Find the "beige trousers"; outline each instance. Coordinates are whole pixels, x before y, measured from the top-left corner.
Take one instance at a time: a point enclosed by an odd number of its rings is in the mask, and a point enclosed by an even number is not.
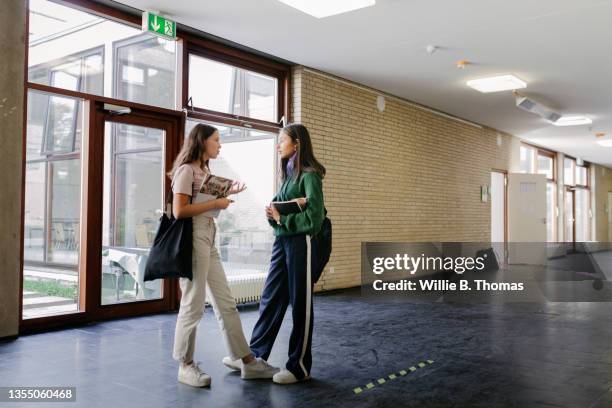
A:
[[[179,312],[177,318],[173,351],[173,359],[180,361],[188,362],[193,360],[197,327],[204,313],[205,301],[205,295],[207,291],[215,314],[220,326],[230,356],[233,360],[248,356],[251,352],[244,335],[235,300],[231,294],[218,252],[214,244],[216,229],[214,219],[203,215],[193,216],[193,281],[186,278],[180,278],[179,283],[182,295]]]

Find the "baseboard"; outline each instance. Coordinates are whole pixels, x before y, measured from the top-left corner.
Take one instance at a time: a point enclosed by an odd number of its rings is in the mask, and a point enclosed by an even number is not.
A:
[[[16,334],[8,336],[0,337],[0,343],[12,341],[16,340],[19,336],[20,335]]]

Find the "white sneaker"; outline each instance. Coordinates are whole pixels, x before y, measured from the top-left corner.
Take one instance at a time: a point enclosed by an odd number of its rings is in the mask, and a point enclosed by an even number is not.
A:
[[[211,377],[207,374],[201,371],[199,367],[199,363],[192,363],[192,364],[185,366],[181,363],[179,367],[178,378],[179,382],[195,387],[203,387],[210,386],[211,382]]]
[[[279,384],[291,384],[296,383],[302,381],[308,380],[312,377],[308,376],[307,376],[300,380],[296,378],[294,374],[288,370],[284,369],[274,375],[273,378],[273,382]]]
[[[230,357],[226,356],[227,357],[223,357],[222,361],[224,365],[232,370],[237,371],[241,371],[242,363],[241,359],[233,360]]]
[[[254,362],[247,364],[242,364],[241,373],[241,378],[246,380],[247,379],[269,379],[273,377],[277,373],[281,370],[267,363],[267,361],[261,358],[257,358]]]

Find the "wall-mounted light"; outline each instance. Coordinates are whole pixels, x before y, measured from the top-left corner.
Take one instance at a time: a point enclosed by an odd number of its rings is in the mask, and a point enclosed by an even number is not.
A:
[[[382,113],[383,112],[384,112],[386,104],[385,97],[382,95],[378,95],[377,97],[376,104],[378,111]]]

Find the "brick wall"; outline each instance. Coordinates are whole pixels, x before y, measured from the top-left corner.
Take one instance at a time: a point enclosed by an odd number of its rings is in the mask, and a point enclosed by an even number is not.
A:
[[[490,240],[490,203],[480,202],[480,185],[490,185],[490,173],[493,168],[511,170],[511,158],[518,155],[518,139],[485,127],[478,127],[436,114],[394,98],[386,98],[386,108],[382,114],[376,108],[376,91],[298,66],[292,76],[293,121],[302,123],[310,129],[316,155],[327,168],[328,174],[324,181],[325,202],[334,226],[333,255],[316,289],[325,290],[360,285],[360,242],[365,241],[467,241],[480,242]],[[498,146],[498,134],[502,143]]]

